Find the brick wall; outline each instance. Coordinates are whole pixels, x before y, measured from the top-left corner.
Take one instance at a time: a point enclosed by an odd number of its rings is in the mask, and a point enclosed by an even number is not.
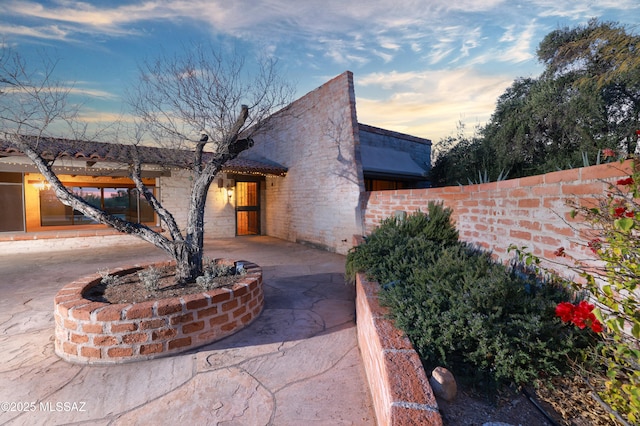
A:
[[[378,283],[366,281],[364,274],[358,274],[356,282],[356,301],[357,337],[369,386],[371,392],[378,425],[399,425],[443,425],[435,397],[419,358],[407,336],[395,327],[388,317],[388,309],[380,306],[377,294],[379,287]]]
[[[570,218],[570,208],[565,204],[569,198],[576,197],[586,202],[598,195],[602,195],[607,187],[606,183],[628,175],[631,169],[630,161],[623,164],[617,162],[601,165],[556,172],[535,176],[485,184],[426,189],[369,192],[364,196],[365,222],[366,233],[371,232],[383,218],[390,217],[397,211],[412,212],[418,210],[426,211],[428,201],[442,201],[444,205],[453,209],[453,218],[459,231],[461,240],[476,243],[491,251],[503,261],[510,259],[507,249],[511,245],[526,246],[537,256],[548,259],[563,260],[552,254],[561,245],[570,254],[581,256],[590,254],[580,243],[585,241],[572,226],[579,226],[578,222]]]
[[[351,238],[354,233],[362,233],[361,220],[358,210],[360,193],[363,188],[362,172],[357,165],[359,161],[359,144],[352,73],[347,71],[294,102],[291,106],[272,117],[268,131],[255,137],[255,146],[241,155],[254,159],[266,158],[289,168],[285,178],[266,178],[266,210],[263,233],[290,241],[311,243],[339,253],[346,253],[351,246]]]
[[[85,299],[83,295],[86,290],[100,283],[101,277],[97,274],[77,280],[63,287],[57,294],[54,301],[55,337],[54,347],[57,355],[70,362],[95,364],[120,363],[155,358],[181,352],[217,341],[245,327],[258,317],[264,305],[261,267],[249,262],[243,262],[248,274],[231,287],[147,302],[112,304]],[[113,270],[114,274],[134,273],[143,266],[134,266]],[[155,264],[158,268],[169,264]]]

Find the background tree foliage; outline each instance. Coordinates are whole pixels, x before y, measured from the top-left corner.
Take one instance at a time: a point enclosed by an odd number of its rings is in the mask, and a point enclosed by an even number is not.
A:
[[[624,157],[636,151],[636,131],[640,126],[640,37],[616,24],[593,20],[584,26],[559,29],[550,33],[542,40],[537,51],[539,61],[545,65],[545,71],[537,78],[518,78],[498,99],[496,109],[488,123],[471,138],[460,136],[441,141],[449,149],[441,150],[434,162],[431,178],[435,186],[451,185],[497,179],[506,174],[511,178],[526,176],[585,165],[585,158],[591,165],[598,161],[603,148],[611,148]]]

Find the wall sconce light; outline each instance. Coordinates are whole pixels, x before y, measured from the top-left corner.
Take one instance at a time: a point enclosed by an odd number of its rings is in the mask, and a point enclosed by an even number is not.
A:
[[[229,184],[226,189],[227,195],[229,199],[230,201],[233,195],[234,187]]]
[[[41,179],[32,185],[34,185],[34,186],[38,191],[49,190],[51,187],[50,183]]]

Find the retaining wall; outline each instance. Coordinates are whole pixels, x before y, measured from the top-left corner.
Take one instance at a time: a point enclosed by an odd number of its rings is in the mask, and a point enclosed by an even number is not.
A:
[[[259,316],[264,305],[261,268],[257,265],[242,261],[248,274],[230,288],[222,288],[200,293],[137,303],[112,304],[85,299],[83,295],[90,288],[100,283],[101,276],[96,274],[75,281],[62,288],[55,297],[55,353],[69,362],[91,364],[109,364],[150,359],[181,352],[211,343],[236,332],[248,325]],[[138,265],[114,270],[112,274],[121,275],[139,270],[146,266]],[[161,263],[154,266],[163,267],[169,263]]]
[[[387,319],[388,310],[380,306],[377,295],[378,283],[366,281],[364,274],[358,274],[356,281],[356,309],[358,341],[373,402],[378,424],[387,426],[412,425],[443,425],[437,403],[419,358],[407,336],[393,325],[391,320]]]

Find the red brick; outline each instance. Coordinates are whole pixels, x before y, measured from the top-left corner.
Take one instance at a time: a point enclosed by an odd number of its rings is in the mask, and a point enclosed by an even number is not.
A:
[[[83,334],[71,333],[70,340],[72,342],[77,344],[86,343],[87,343],[89,339],[88,336],[87,336]]]
[[[204,321],[199,321],[197,322],[190,323],[188,324],[184,324],[182,327],[182,331],[184,334],[188,334],[192,333],[196,331],[199,331],[204,329]]]
[[[532,237],[530,232],[521,231],[517,230],[512,230],[508,233],[510,237],[522,240],[531,240],[531,236]]]
[[[239,297],[243,295],[248,293],[249,291],[248,285],[235,285],[233,288],[233,293],[234,297]]]
[[[240,304],[242,305],[246,304],[251,300],[252,296],[252,294],[250,293],[246,294],[244,294],[240,299]]]
[[[159,316],[169,315],[175,313],[182,312],[182,304],[180,299],[172,298],[174,299],[166,299],[160,300],[156,302],[156,311]]]
[[[123,305],[110,305],[100,309],[96,311],[96,321],[116,321],[121,320],[122,315],[122,311]]]
[[[84,299],[81,295],[75,292],[71,293],[64,294],[58,293],[54,298],[54,302],[55,304],[59,304],[65,302],[71,302]]]
[[[68,319],[65,318],[63,321],[63,327],[68,330],[73,331],[77,330],[77,327],[78,323],[72,320]]]
[[[141,343],[147,342],[148,340],[148,334],[146,333],[134,333],[130,334],[126,334],[122,336],[122,342],[126,344]]]
[[[418,355],[413,351],[404,351],[400,352],[384,352],[383,359],[389,382],[390,397],[392,401],[401,401],[418,403],[433,406],[437,406],[436,401]]]
[[[86,346],[81,348],[81,356],[89,358],[101,358],[101,352],[99,348],[89,347]]]
[[[186,337],[177,339],[168,342],[168,349],[170,350],[182,347],[190,346],[191,344],[191,337]]]
[[[227,315],[226,313],[219,316],[210,319],[209,322],[211,327],[214,327],[218,325],[226,323],[229,319],[228,313]]]
[[[441,416],[435,406],[431,410],[427,409],[422,410],[414,408],[410,408],[396,405],[392,405],[390,415],[391,417],[390,424],[395,425],[410,425],[433,426],[442,426],[443,424]]]
[[[152,317],[153,309],[154,302],[144,302],[138,303],[132,305],[126,312],[126,319],[150,318]]]
[[[208,306],[209,300],[204,294],[200,293],[199,294],[187,295],[183,297],[184,302],[187,309],[199,309]]]
[[[155,319],[144,321],[142,321],[139,325],[139,330],[155,329],[163,327],[166,325],[166,319],[162,318],[157,318],[159,319]]]
[[[189,313],[187,314],[179,315],[171,317],[170,320],[170,324],[173,325],[193,321],[194,317],[193,318],[193,313]]]
[[[247,311],[247,307],[241,305],[239,308],[234,311],[233,312],[233,317],[236,318],[242,315]]]
[[[117,348],[112,348],[108,349],[107,353],[108,357],[116,358],[121,357],[129,357],[133,355],[133,348],[131,347],[115,347]]]
[[[222,308],[221,306],[223,312],[227,312],[238,307],[239,303],[240,302],[236,299],[232,299],[234,300],[231,300],[222,304]]]
[[[178,332],[174,329],[169,329],[171,328],[167,329],[156,330],[152,332],[152,340],[164,340],[168,338],[175,337],[176,333]]]
[[[219,293],[212,294],[211,302],[214,303],[218,303],[226,301],[230,299],[231,299],[231,292],[227,291],[223,291]]]
[[[223,325],[219,328],[223,331],[231,331],[237,328],[237,324],[235,320],[231,322]]]
[[[159,353],[163,352],[163,345],[160,343],[153,343],[155,344],[142,345],[140,348],[140,353],[141,355],[145,355]]]
[[[521,208],[539,208],[541,203],[539,198],[524,198],[526,199],[522,199],[518,200],[518,207]]]
[[[63,351],[68,354],[75,355],[77,355],[78,346],[70,342],[63,342]]]
[[[93,344],[96,346],[112,346],[118,343],[116,338],[115,336],[103,335],[97,335],[93,337]]]
[[[117,333],[126,332],[136,331],[138,328],[138,324],[133,322],[129,323],[112,323],[110,327],[110,331],[113,333]]]
[[[535,222],[524,220],[518,222],[519,227],[529,230],[538,231],[540,231],[542,227],[540,222]]]
[[[566,195],[583,195],[602,194],[605,190],[606,186],[602,183],[598,182],[596,183],[583,183],[567,184],[562,186],[562,193]]]
[[[214,315],[218,313],[218,308],[217,306],[214,306],[198,311],[197,314],[198,319]]]
[[[86,323],[82,323],[82,331],[86,333],[90,333],[97,334],[103,333],[103,324]]]
[[[241,318],[240,319],[241,323],[244,325],[245,325],[250,322],[253,318],[253,314],[251,313],[252,312],[248,313]]]

